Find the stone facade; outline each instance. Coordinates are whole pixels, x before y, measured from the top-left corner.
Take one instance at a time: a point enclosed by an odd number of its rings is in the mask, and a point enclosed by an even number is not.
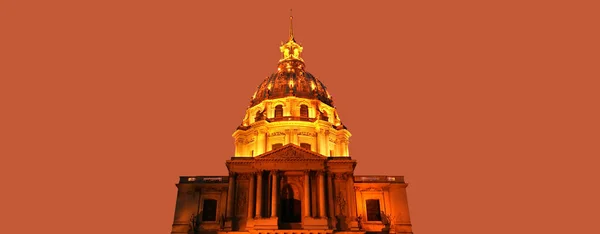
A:
[[[279,62],[277,73],[264,81],[253,96],[242,123],[233,134],[235,149],[235,155],[225,162],[230,176],[182,176],[177,186],[178,190],[172,234],[209,233],[296,234],[355,233],[375,232],[394,233],[412,233],[406,193],[407,186],[402,176],[358,176],[353,173],[358,162],[349,156],[348,145],[351,134],[342,123],[333,104],[332,97],[321,82],[304,70],[304,62],[300,56],[302,49],[295,41],[291,30],[289,41],[281,46],[283,57]]]
[[[385,232],[391,227],[391,233],[412,233],[406,195],[406,184],[402,176],[356,176],[353,172],[357,162],[349,157],[326,157],[293,144],[289,144],[281,148],[256,157],[233,157],[225,162],[231,176],[210,176],[182,177],[177,185],[179,190],[172,233],[189,233],[191,220],[194,215],[199,216],[199,233],[222,232],[276,233],[285,230],[304,230],[311,233],[320,232],[326,233],[342,231],[347,232]],[[209,208],[214,214],[206,215],[204,206],[207,199],[216,200],[216,209]],[[214,220],[202,220],[203,217],[215,217]]]

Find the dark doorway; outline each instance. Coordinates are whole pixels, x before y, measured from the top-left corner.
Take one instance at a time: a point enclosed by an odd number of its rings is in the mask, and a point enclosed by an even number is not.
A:
[[[291,186],[287,183],[282,189],[280,208],[280,229],[288,229],[297,228],[298,225],[294,225],[294,223],[301,223],[301,200],[294,198],[294,192]]]

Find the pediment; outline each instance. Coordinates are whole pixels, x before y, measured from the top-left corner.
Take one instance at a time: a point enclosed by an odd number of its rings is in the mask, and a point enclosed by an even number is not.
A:
[[[259,160],[292,161],[317,160],[326,160],[326,157],[312,151],[304,149],[296,145],[292,144],[288,144],[276,150],[270,151],[256,157],[254,159]]]

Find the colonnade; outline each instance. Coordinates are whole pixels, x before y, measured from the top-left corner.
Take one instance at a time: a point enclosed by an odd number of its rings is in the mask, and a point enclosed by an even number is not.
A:
[[[270,170],[268,175],[269,179],[266,185],[270,187],[264,187],[263,182],[263,171],[259,171],[251,174],[248,188],[247,216],[254,219],[271,218],[277,217],[280,189],[278,185],[282,177],[281,171],[275,170]],[[312,170],[304,170],[302,175],[303,179],[303,192],[301,200],[302,208],[302,217],[311,217],[311,204],[316,202],[317,211],[314,218],[327,218],[333,214],[326,214],[326,206],[325,189],[332,187],[331,177],[326,186],[325,181],[325,172],[320,170],[314,171],[315,175],[313,183],[316,183],[317,193],[317,199],[311,201],[311,174]],[[240,191],[236,191],[236,184],[239,174],[235,173],[230,173],[229,182],[229,186],[227,196],[227,206],[226,213],[228,220],[234,216],[235,203],[244,201],[235,201],[234,194]],[[271,195],[263,198],[263,191],[270,191]],[[269,214],[264,214],[262,209],[265,207],[270,211]],[[331,204],[331,197],[328,203]],[[332,194],[331,190],[327,193]],[[254,182],[256,175],[256,184]],[[270,206],[266,207],[267,203]],[[256,199],[255,203],[252,202]]]

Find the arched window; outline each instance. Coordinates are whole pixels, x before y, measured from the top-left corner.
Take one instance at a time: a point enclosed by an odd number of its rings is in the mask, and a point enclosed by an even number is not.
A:
[[[217,201],[213,199],[205,199],[203,203],[202,220],[203,221],[216,221],[217,205]]]
[[[300,117],[303,117],[308,118],[308,106],[303,104],[303,105],[300,106]]]
[[[283,107],[282,105],[278,105],[275,107],[275,111],[274,116],[276,118],[283,117]]]

